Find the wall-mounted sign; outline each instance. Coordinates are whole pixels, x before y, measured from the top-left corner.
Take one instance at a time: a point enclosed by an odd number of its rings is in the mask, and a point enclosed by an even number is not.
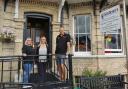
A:
[[[108,32],[109,30],[109,32],[117,30],[121,28],[120,12],[120,6],[118,5],[116,6],[115,6],[111,8],[101,12],[100,15],[100,28],[101,32]]]

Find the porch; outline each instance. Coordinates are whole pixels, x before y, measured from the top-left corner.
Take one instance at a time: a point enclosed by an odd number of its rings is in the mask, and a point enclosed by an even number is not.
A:
[[[61,81],[59,80],[59,76],[57,70],[55,58],[55,55],[53,54],[49,54],[50,58],[53,58],[49,60],[48,59],[46,74],[46,81],[44,82],[39,82],[39,77],[40,79],[38,72],[37,73],[37,69],[35,62],[36,64],[34,57],[38,56],[36,55],[32,55],[33,57],[34,58],[30,61],[33,61],[33,68],[30,74],[29,79],[29,83],[23,83],[22,80],[23,74],[24,72],[22,68],[22,62],[25,61],[21,59],[23,59],[23,56],[19,55],[20,56],[1,56],[0,59],[0,89],[22,89],[23,85],[29,85],[32,87],[30,88],[26,88],[29,89],[62,89],[60,88],[67,89],[72,89],[73,85],[72,66],[72,56],[71,54],[67,55],[66,61],[65,63],[66,77],[65,81]]]

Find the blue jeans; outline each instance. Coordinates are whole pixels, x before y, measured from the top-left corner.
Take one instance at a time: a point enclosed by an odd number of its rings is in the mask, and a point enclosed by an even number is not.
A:
[[[29,79],[30,73],[32,70],[32,64],[30,63],[25,63],[27,64],[23,64],[23,71],[24,69],[23,74],[23,83],[28,83]]]

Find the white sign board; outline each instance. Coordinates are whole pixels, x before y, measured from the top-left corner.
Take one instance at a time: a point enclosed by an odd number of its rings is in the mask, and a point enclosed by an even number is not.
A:
[[[100,28],[101,32],[108,32],[117,30],[121,28],[120,15],[120,6],[118,5],[116,6],[115,6],[111,8],[101,12],[100,15]]]

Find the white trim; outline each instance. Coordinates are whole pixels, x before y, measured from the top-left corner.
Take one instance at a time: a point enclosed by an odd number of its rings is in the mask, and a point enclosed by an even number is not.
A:
[[[75,46],[76,42],[74,34],[75,34],[75,30],[76,30],[74,26],[75,26],[74,22],[75,24],[75,16],[73,16],[73,39],[74,39],[73,43],[74,41],[73,46],[73,54],[75,51]]]
[[[74,56],[77,57],[84,57],[92,55],[91,54],[91,52],[74,52]]]
[[[119,51],[120,52],[121,51],[122,53],[122,49],[105,49],[105,51],[115,51],[113,52]]]
[[[121,23],[120,21],[121,25],[120,27],[122,28],[120,28],[121,32],[119,33],[120,32],[116,33],[105,33],[108,34],[112,34],[116,35],[120,34],[121,39],[120,37],[121,41],[120,40],[121,43],[121,49],[105,49],[104,52],[106,51],[119,52],[121,53],[105,53],[105,55],[113,55],[124,54],[124,50],[122,49],[124,49],[123,44],[124,41],[123,36],[124,38],[123,33],[122,21],[122,17],[120,17],[120,19]],[[105,40],[105,39],[104,38],[104,40]]]
[[[122,40],[121,45],[122,53],[124,54],[125,49],[124,51],[125,47],[124,49],[124,45],[125,39],[124,41],[124,36],[123,29],[124,31],[123,26],[123,19],[121,15],[121,32],[122,36],[121,40]]]
[[[80,58],[78,59],[82,58],[80,59],[93,58],[125,58],[127,56],[121,53],[119,54],[115,54],[115,53],[112,55],[113,54],[109,55],[111,54],[105,55],[88,55],[84,54],[83,56],[80,56],[73,54],[73,58],[76,59],[77,59]]]
[[[73,47],[73,52],[76,58],[77,57],[85,57],[85,55],[91,55],[91,51],[80,52],[76,52],[75,49],[75,44],[76,42],[74,34],[76,34],[75,29],[76,31],[75,26],[75,19],[74,21],[75,17],[76,16],[89,16],[90,20],[90,33],[76,33],[79,34],[90,34],[90,40],[91,38],[91,22],[92,24],[91,19],[91,15],[89,14],[85,14],[81,15],[78,15],[73,16],[73,34],[74,42],[73,40],[74,44]]]
[[[61,22],[61,12],[65,2],[65,0],[61,0],[59,4],[58,15],[58,22]]]
[[[19,0],[16,0],[15,3],[15,9],[14,18],[18,18],[19,16]]]

